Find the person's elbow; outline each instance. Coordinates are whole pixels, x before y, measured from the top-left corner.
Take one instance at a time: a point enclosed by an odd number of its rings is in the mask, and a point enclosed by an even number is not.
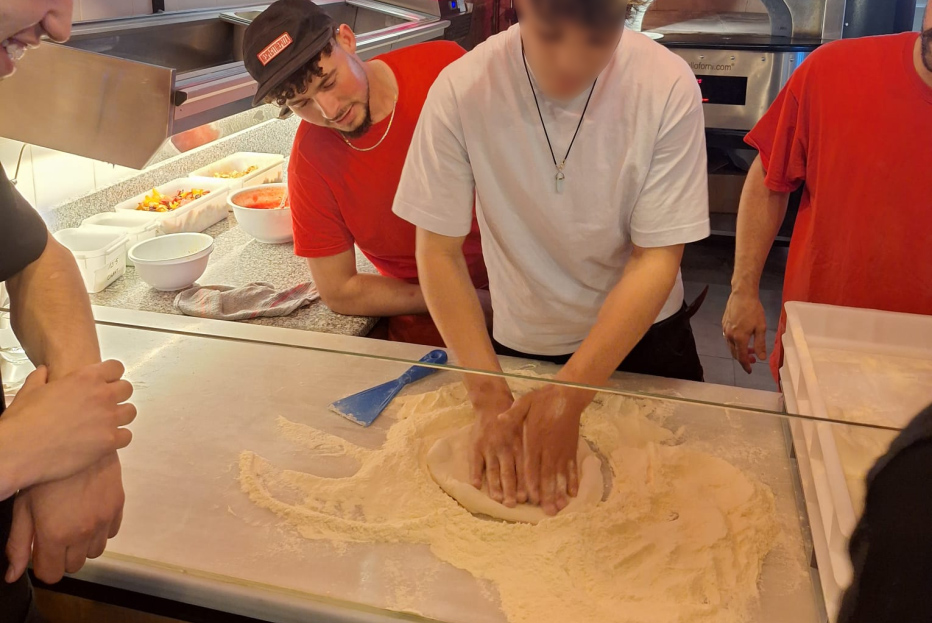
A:
[[[15,305],[22,302],[24,298],[24,293],[33,283],[40,282],[48,284],[70,284],[81,291],[85,288],[75,259],[72,253],[60,243],[49,233],[45,248],[39,256],[22,270],[7,280],[6,284],[11,303]]]
[[[759,209],[760,204],[768,205],[785,205],[791,193],[784,190],[775,190],[767,183],[767,171],[764,166],[762,158],[759,154],[753,162],[748,172],[739,202],[739,209],[753,209],[749,205]]]
[[[359,303],[361,296],[360,289],[355,282],[357,274],[355,266],[355,255],[351,251],[334,256],[308,259],[307,264],[318,293],[321,302],[334,312],[343,315],[367,315],[360,312]]]
[[[350,316],[359,315],[357,302],[356,298],[349,292],[348,283],[342,284],[329,284],[323,287],[318,283],[318,291],[322,302],[332,311],[338,314]]]
[[[656,247],[642,247],[635,245],[632,254],[630,265],[634,270],[639,270],[650,273],[657,283],[671,290],[676,282],[685,248],[684,243],[666,246]]]
[[[440,264],[452,261],[455,262],[463,258],[463,253],[462,249],[465,237],[449,237],[418,227],[416,237],[416,259],[419,273],[427,273],[435,269]]]

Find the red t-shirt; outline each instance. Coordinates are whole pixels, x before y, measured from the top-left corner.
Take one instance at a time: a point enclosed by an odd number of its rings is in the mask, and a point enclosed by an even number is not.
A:
[[[805,187],[790,247],[782,300],[800,301],[932,315],[932,91],[915,70],[913,56],[917,33],[839,41],[819,48],[801,65],[763,119],[746,137],[747,143],[759,150],[766,173],[766,186],[778,193]],[[782,337],[786,321],[785,313],[781,315],[777,341],[770,362],[775,378],[782,363]]]
[[[453,42],[430,42],[405,48],[377,57],[391,68],[398,82],[399,96],[391,128],[384,140],[374,151],[362,152],[350,148],[336,131],[304,122],[298,128],[293,146],[288,175],[296,254],[308,258],[328,257],[353,249],[354,242],[382,275],[416,283],[418,276],[415,255],[415,227],[392,212],[392,205],[412,136],[429,89],[442,69],[463,55],[465,51]],[[478,224],[474,216],[472,232],[465,241],[463,249],[475,287],[488,286],[488,278],[482,258]],[[355,146],[365,148],[376,144],[386,132],[390,116],[373,126],[363,137],[352,141]]]

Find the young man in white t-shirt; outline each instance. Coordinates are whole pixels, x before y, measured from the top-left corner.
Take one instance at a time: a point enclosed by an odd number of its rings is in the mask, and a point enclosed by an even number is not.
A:
[[[492,38],[444,70],[431,89],[412,142],[394,204],[394,212],[418,226],[417,257],[422,287],[430,310],[444,338],[466,368],[500,371],[496,352],[565,363],[558,380],[602,387],[616,369],[702,381],[679,269],[684,245],[709,236],[704,120],[699,88],[687,63],[643,35],[622,29],[629,3],[625,0],[520,0],[520,24]],[[492,497],[508,506],[529,501],[555,515],[579,487],[576,454],[581,413],[595,393],[553,384],[515,400],[502,378],[466,376],[469,394],[478,416],[470,470],[474,486],[480,486],[485,473]],[[493,346],[463,258],[462,245],[471,224],[474,196],[489,274],[495,321]]]

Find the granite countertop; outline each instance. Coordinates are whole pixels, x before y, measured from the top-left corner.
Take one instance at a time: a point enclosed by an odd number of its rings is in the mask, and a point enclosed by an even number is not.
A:
[[[84,219],[98,213],[110,211],[118,203],[212,163],[235,152],[255,152],[288,155],[299,122],[297,118],[282,120],[273,119],[242,130],[241,126],[254,115],[265,118],[261,111],[251,110],[216,124],[225,137],[204,146],[157,163],[116,184],[65,203],[42,215],[51,231],[79,226]],[[205,273],[199,281],[199,285],[226,285],[239,286],[254,282],[268,282],[283,290],[310,280],[310,274],[304,259],[295,256],[292,244],[268,245],[257,242],[238,227],[231,213],[228,218],[205,231],[215,239],[215,247]],[[376,324],[378,318],[345,316],[334,313],[319,301],[286,317],[262,318],[242,322],[352,336],[366,336]],[[93,305],[140,311],[180,314],[172,305],[177,293],[160,293],[139,280],[133,267],[127,267],[126,274],[100,293],[90,296]],[[357,269],[361,272],[376,272],[371,263],[357,249]]]
[[[205,273],[198,281],[198,285],[225,285],[240,286],[255,282],[268,282],[283,290],[311,280],[309,270],[304,259],[294,255],[294,248],[292,243],[272,245],[257,242],[240,228],[232,215],[203,232],[214,237],[215,246]],[[170,314],[181,314],[173,305],[177,292],[160,292],[150,287],[137,276],[134,267],[127,267],[126,274],[100,293],[90,295],[92,305]],[[278,327],[298,329],[353,336],[366,336],[376,324],[377,318],[348,316],[336,314],[319,301],[288,316],[256,319],[242,322]],[[371,263],[357,249],[357,269],[361,272],[376,272]]]

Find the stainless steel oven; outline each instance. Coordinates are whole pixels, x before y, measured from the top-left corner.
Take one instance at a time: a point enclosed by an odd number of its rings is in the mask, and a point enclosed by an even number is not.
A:
[[[686,61],[693,70],[703,95],[710,168],[710,194],[714,232],[733,235],[739,198],[748,167],[756,153],[743,143],[743,137],[763,116],[793,73],[808,56],[822,44],[848,36],[860,36],[911,29],[910,14],[902,8],[915,0],[760,0],[767,11],[732,13],[715,10],[722,3],[711,0],[695,0],[686,11],[682,2],[656,0],[643,18],[643,29]],[[789,234],[792,226],[792,216],[783,234]]]

